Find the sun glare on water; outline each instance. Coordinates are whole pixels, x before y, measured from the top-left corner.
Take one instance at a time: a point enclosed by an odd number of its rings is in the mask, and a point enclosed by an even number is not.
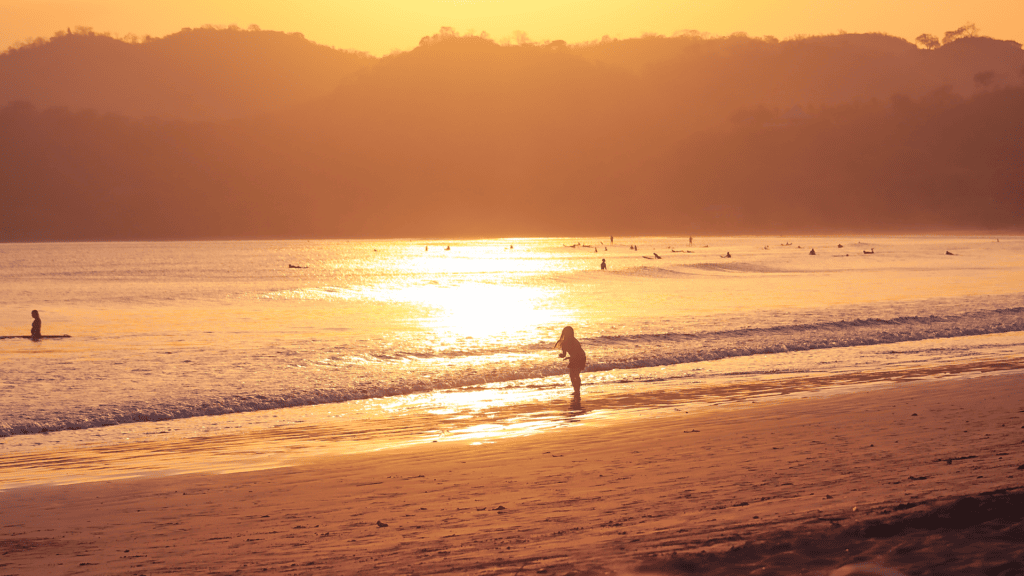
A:
[[[446,332],[454,336],[485,338],[501,334],[526,330],[549,321],[549,315],[543,304],[551,297],[545,290],[523,286],[476,283],[456,287],[424,286],[406,289],[405,295],[410,300],[436,309],[437,313],[430,322],[430,327],[442,334]]]
[[[483,245],[458,246],[446,251],[446,246],[427,247],[412,254],[406,254],[393,263],[399,271],[394,280],[374,288],[371,297],[380,300],[407,304],[432,310],[422,326],[441,340],[470,338],[485,340],[503,335],[533,332],[539,327],[560,320],[564,314],[558,304],[560,293],[547,282],[531,282],[533,278],[556,272],[565,262],[524,248],[517,251],[512,243],[503,245],[493,241]]]

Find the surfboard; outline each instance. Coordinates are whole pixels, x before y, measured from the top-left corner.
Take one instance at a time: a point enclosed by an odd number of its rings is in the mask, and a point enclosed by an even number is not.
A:
[[[43,335],[38,338],[42,339],[52,339],[69,338],[72,336],[64,334],[66,335]],[[0,339],[15,339],[19,338],[28,339],[32,339],[32,336],[0,336]]]

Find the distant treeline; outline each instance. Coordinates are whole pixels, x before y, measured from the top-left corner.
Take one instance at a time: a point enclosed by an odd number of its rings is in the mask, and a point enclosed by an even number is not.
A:
[[[927,51],[886,36],[841,36],[784,42],[756,39],[649,38],[572,47],[559,43],[501,46],[485,39],[444,33],[425,39],[416,50],[384,58],[344,77],[330,95],[255,116],[204,122],[148,118],[13,103],[0,110],[0,240],[553,235],[663,233],[680,234],[1024,229],[1024,89],[1021,85],[1020,45],[970,37]],[[892,53],[905,54],[920,66],[894,73]],[[935,63],[955,60],[963,65],[949,70]],[[765,67],[790,71],[780,77],[764,73]],[[843,60],[853,69],[832,67]],[[941,83],[942,73],[957,81]]]

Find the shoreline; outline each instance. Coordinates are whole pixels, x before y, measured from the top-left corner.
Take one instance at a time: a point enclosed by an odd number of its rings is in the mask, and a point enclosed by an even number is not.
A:
[[[548,433],[561,428],[604,426],[681,411],[688,414],[798,398],[861,393],[874,388],[993,374],[1024,373],[1024,362],[1011,357],[990,357],[966,362],[877,367],[869,370],[711,378],[701,377],[699,365],[677,373],[660,368],[588,373],[592,379],[604,379],[585,385],[582,403],[572,398],[561,376],[547,378],[557,384],[516,390],[491,388],[459,389],[236,414],[201,416],[172,422],[156,421],[47,433],[42,436],[29,435],[0,438],[0,491],[32,486],[61,485],[193,473],[235,473],[292,466],[303,459],[317,457],[338,457],[438,442],[491,442],[514,437]],[[646,378],[660,378],[665,385],[649,387]]]
[[[827,573],[848,564],[875,563],[906,572],[926,570],[934,554],[894,554],[900,546],[932,545],[890,539],[885,547],[866,546],[863,526],[948,503],[956,498],[986,493],[1015,498],[1024,482],[1024,376],[1017,372],[880,386],[846,392],[706,408],[689,415],[679,409],[646,413],[628,421],[557,428],[538,435],[429,443],[368,453],[304,459],[282,468],[224,474],[198,473],[68,485],[13,488],[0,493],[0,573],[156,574],[204,570],[216,573],[479,573],[483,574],[685,572],[701,557],[703,574],[736,566],[737,549],[765,562],[763,573]],[[975,568],[1024,560],[1005,538],[981,538],[962,561]],[[860,545],[815,558],[798,543],[828,530]],[[771,552],[761,544],[788,538],[788,550]]]

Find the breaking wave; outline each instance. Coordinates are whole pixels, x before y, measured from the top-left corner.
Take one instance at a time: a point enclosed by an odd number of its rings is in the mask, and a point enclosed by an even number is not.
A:
[[[444,352],[433,356],[395,351],[348,364],[354,366],[344,379],[336,378],[302,389],[291,388],[273,393],[251,391],[220,397],[205,396],[187,400],[152,404],[139,401],[121,406],[75,407],[66,413],[58,409],[40,417],[0,421],[0,436],[82,429],[136,422],[151,422],[333,403],[437,390],[503,383],[510,386],[555,386],[543,378],[564,374],[564,365],[554,360],[549,345],[536,344],[525,349],[492,349],[461,353]],[[666,366],[739,357],[833,348],[839,348],[1024,331],[1024,307],[974,311],[958,315],[901,317],[886,319],[873,318],[768,327],[685,333],[640,334],[596,337],[582,341],[590,359],[588,372]],[[357,369],[371,363],[373,370]]]

